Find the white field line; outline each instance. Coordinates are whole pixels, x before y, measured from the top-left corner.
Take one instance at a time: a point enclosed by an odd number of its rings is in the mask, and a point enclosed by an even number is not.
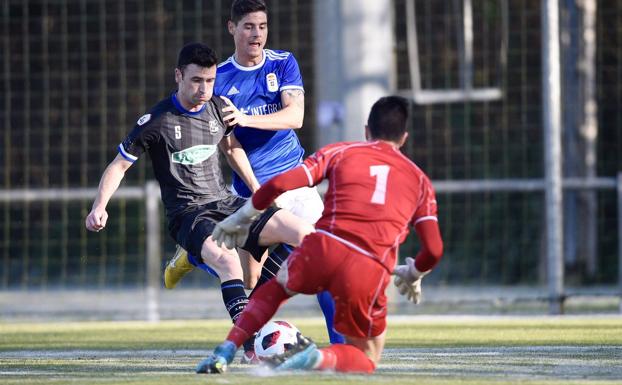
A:
[[[589,378],[593,380],[622,380],[622,346],[524,346],[520,347],[419,348],[400,348],[386,349],[383,356],[383,362],[378,366],[377,373],[381,376],[404,375],[426,376],[456,378],[477,378],[527,380],[558,380],[562,379],[573,380]],[[83,361],[93,361],[89,364],[103,364],[102,372],[118,371],[107,367],[109,362],[122,362],[126,370],[118,369],[128,375],[141,373],[150,375],[161,374],[175,374],[191,372],[194,364],[209,354],[210,350],[172,350],[168,349],[130,350],[79,350],[62,351],[38,350],[20,350],[0,352],[0,365],[9,363],[16,364],[50,360]],[[68,374],[67,368],[44,370],[39,369],[33,370],[17,367],[13,370],[1,370],[0,375],[15,376],[38,376],[61,372]],[[259,367],[239,366],[237,357],[231,368],[233,372],[255,376],[275,376],[270,370]],[[131,371],[133,364],[138,367]]]

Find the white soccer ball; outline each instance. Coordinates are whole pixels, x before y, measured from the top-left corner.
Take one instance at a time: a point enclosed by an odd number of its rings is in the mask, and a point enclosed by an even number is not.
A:
[[[298,329],[289,322],[280,320],[271,321],[264,325],[259,331],[256,336],[254,344],[255,353],[259,359],[266,359],[276,355],[281,354],[295,346],[298,342],[297,335],[300,333]]]

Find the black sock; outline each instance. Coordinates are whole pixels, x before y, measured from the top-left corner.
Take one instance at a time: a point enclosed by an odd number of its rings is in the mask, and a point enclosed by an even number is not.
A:
[[[238,279],[234,279],[221,283],[221,288],[223,300],[226,308],[234,324],[235,322],[249,301],[245,291],[242,280]]]
[[[293,249],[291,246],[283,244],[279,244],[269,255],[262,267],[261,275],[255,287],[248,297],[252,297],[255,290],[262,285],[274,277],[275,277],[278,271],[283,263],[287,258]]]

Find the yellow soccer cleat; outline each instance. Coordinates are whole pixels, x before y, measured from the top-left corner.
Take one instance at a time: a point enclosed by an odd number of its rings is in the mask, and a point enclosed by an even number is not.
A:
[[[165,270],[164,275],[164,284],[167,289],[173,289],[177,284],[185,275],[193,270],[194,266],[190,263],[188,259],[188,255],[187,251],[183,248],[181,246],[177,245],[176,253],[172,259],[168,263]]]

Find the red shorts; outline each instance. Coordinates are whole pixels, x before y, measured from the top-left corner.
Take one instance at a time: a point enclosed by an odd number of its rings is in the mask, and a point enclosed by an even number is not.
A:
[[[335,302],[334,326],[337,331],[347,336],[363,338],[379,336],[386,329],[387,301],[385,290],[390,280],[390,275],[380,263],[327,235],[320,233],[313,233],[305,237],[301,245],[288,257],[286,270],[279,273],[279,281],[295,293],[313,294],[326,290],[330,292]]]

